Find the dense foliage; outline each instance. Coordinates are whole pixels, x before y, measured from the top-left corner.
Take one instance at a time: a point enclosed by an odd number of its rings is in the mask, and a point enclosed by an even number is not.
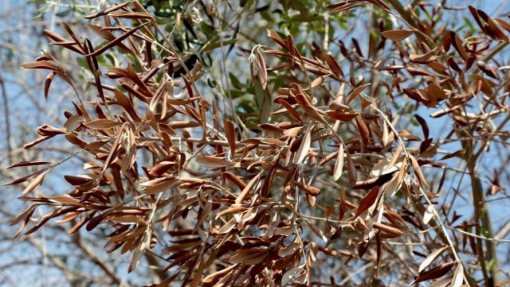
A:
[[[37,171],[5,184],[24,184],[21,200],[32,203],[13,222],[29,235],[57,217],[60,223],[72,222],[69,234],[107,227],[105,252],[130,253],[129,271],[136,269],[144,254],[156,255],[158,271],[165,277],[152,286],[401,286],[426,283],[432,286],[499,286],[508,278],[508,258],[498,257],[497,243],[510,243],[494,234],[487,198],[506,194],[499,175],[507,172],[503,161],[508,158],[508,98],[510,74],[504,52],[509,40],[510,24],[507,19],[493,18],[475,7],[451,7],[444,1],[436,4],[414,1],[408,8],[395,0],[350,1],[330,4],[323,1],[189,1],[154,0],[110,5],[101,0],[100,10],[79,20],[80,34],[64,23],[62,32],[43,31],[54,47],[22,68],[48,71],[41,95],[52,101],[52,84],[58,78],[74,89],[73,109],[60,111],[65,118],[64,126],[41,125],[37,130],[39,137],[24,145],[27,150],[44,142],[55,145],[65,141],[74,146],[73,155],[88,155],[81,172],[65,175],[69,193],[34,197],[33,192],[55,168],[66,161],[23,161],[8,168],[38,167]],[[479,163],[491,149],[498,149],[501,161],[495,160],[487,181],[482,181]],[[62,50],[72,51],[78,58],[77,64],[58,61]],[[460,191],[449,175],[460,173],[470,184]],[[459,13],[467,17],[460,27],[454,21],[447,13]],[[472,207],[462,214],[455,209],[461,199]],[[43,207],[51,211],[37,218],[35,211]],[[77,87],[84,80],[87,84],[85,91]],[[78,12],[70,5],[68,17]],[[355,28],[356,16],[364,23]]]

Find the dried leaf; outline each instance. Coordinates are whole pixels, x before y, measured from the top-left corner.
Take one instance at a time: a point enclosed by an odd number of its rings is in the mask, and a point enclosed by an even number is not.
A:
[[[337,181],[341,176],[343,171],[344,155],[344,147],[342,143],[340,143],[338,152],[337,159],[335,163],[334,170],[334,180]]]
[[[215,157],[209,156],[201,156],[196,158],[196,162],[200,165],[209,168],[219,168],[232,166],[234,163],[224,158]]]
[[[358,217],[359,215],[370,208],[376,201],[378,197],[380,187],[376,186],[367,194],[361,199],[359,206],[355,214],[354,219]]]
[[[88,57],[96,56],[100,55],[106,51],[117,45],[122,41],[150,23],[148,22],[141,25],[131,29],[120,36],[116,38],[106,45],[103,46],[91,53],[86,55]]]
[[[44,91],[45,99],[48,100],[49,94],[49,90],[52,82],[54,78],[57,73],[55,72],[51,72],[47,77],[45,81],[44,87]]]
[[[432,205],[428,205],[424,213],[423,218],[423,222],[426,226],[434,216],[435,214],[435,207]]]
[[[53,162],[43,161],[25,161],[17,163],[16,163],[9,166],[5,169],[9,169],[18,167],[22,167],[40,165],[45,165],[50,164]]]
[[[418,178],[421,185],[424,186],[428,186],[428,185],[422,172],[418,163],[415,158],[411,155],[409,155],[409,157],[411,161],[412,166]]]
[[[299,148],[295,154],[294,157],[294,164],[300,164],[308,154],[311,144],[311,134],[313,127],[310,127],[306,132]]]
[[[452,279],[451,287],[460,287],[463,285],[464,279],[464,270],[462,263],[458,263]]]
[[[246,186],[236,199],[236,204],[241,204],[245,201],[244,200],[249,193],[253,188],[260,178],[262,173],[259,173],[258,175],[253,178],[252,179]]]
[[[415,281],[413,281],[412,285],[416,285],[416,284],[424,281],[436,279],[441,277],[448,273],[456,263],[454,262],[450,262],[448,263],[444,263],[437,267],[425,272],[419,274],[418,279],[417,277]]]
[[[347,152],[347,162],[348,172],[349,184],[352,186],[350,187],[354,187],[357,181],[357,172],[353,161],[349,152]]]
[[[372,84],[368,83],[359,86],[354,89],[349,96],[349,97],[346,103],[349,104],[353,101],[355,97],[362,93],[365,88],[371,85]]]
[[[399,29],[395,30],[390,30],[381,32],[382,36],[388,39],[395,41],[401,41],[407,38],[413,34],[414,33],[413,30]]]
[[[50,169],[46,169],[46,170],[39,174],[23,191],[22,194],[26,194],[33,190],[34,189],[42,183],[44,179],[46,174],[48,173]]]
[[[98,120],[93,120],[83,124],[86,126],[92,129],[106,129],[111,128],[122,125],[122,123],[120,122],[114,121],[107,119],[96,119]]]
[[[289,283],[291,279],[295,277],[296,273],[300,270],[300,266],[296,266],[291,268],[284,273],[282,277],[282,281],[281,286],[285,286]]]
[[[451,247],[447,246],[442,248],[441,248],[434,251],[426,257],[426,258],[421,264],[419,268],[419,273],[420,273],[426,268],[443,252],[447,249]]]
[[[231,151],[231,155],[234,156],[235,152],[236,144],[235,132],[235,128],[232,122],[228,120],[225,120],[225,131],[229,145]]]

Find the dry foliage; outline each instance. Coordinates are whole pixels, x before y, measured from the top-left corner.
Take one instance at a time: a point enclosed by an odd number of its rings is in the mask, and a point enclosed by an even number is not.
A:
[[[437,28],[434,19],[446,6],[417,5],[433,20],[422,21],[394,1],[369,0],[335,3],[328,6],[330,13],[338,13],[370,5],[379,12],[401,20],[406,28],[386,30],[383,21],[375,31],[381,36],[368,42],[369,55],[363,54],[356,40],[351,49],[343,41],[337,41],[343,61],[317,45],[312,47],[310,56],[296,47],[291,36],[269,30],[270,47],[258,45],[249,52],[249,66],[256,91],[263,94],[265,115],[256,129],[244,125],[247,116],[228,109],[228,104],[206,101],[201,63],[188,66],[154,18],[136,1],[125,2],[89,16],[91,30],[109,42],[96,48],[84,35],[77,35],[66,25],[66,35],[45,31],[52,44],[72,51],[84,58],[94,79],[96,101],[85,101],[76,89],[75,110],[63,112],[67,120],[63,127],[44,125],[36,130],[40,137],[25,145],[27,149],[55,137],[54,142],[65,140],[77,147],[77,153],[90,153],[96,160],[85,163],[82,174],[64,176],[73,189],[69,193],[51,197],[34,197],[31,193],[60,162],[20,162],[9,167],[41,166],[39,171],[8,183],[25,185],[21,199],[33,203],[11,223],[21,225],[19,232],[33,233],[51,219],[59,218],[59,222],[76,222],[69,234],[103,225],[111,228],[105,250],[131,254],[130,271],[136,268],[144,253],[153,253],[166,263],[167,279],[156,286],[267,286],[340,284],[334,269],[349,263],[374,271],[364,282],[365,286],[385,286],[386,275],[396,271],[408,285],[425,282],[431,286],[494,286],[501,282],[494,243],[491,238],[490,221],[484,207],[485,193],[477,175],[476,160],[491,142],[507,142],[509,68],[488,64],[501,47],[507,44],[510,24],[506,19],[494,19],[473,7],[468,8],[483,35],[466,38],[444,27]],[[457,222],[460,216],[446,217],[436,202],[445,181],[446,161],[452,158],[465,159],[471,174],[475,214],[472,220]],[[383,106],[409,98],[417,104],[428,107],[432,118],[449,117],[454,123],[447,138],[432,139],[424,115],[415,117],[422,129],[422,134],[395,127],[399,118]],[[27,69],[41,69],[50,71],[44,87],[44,96],[51,101],[51,85],[56,75],[74,88],[72,74],[51,54],[45,52],[36,61],[22,65]],[[400,261],[400,253],[405,251],[405,242],[418,241],[424,236],[428,254],[418,253],[417,265]],[[100,54],[119,51],[126,53],[130,63],[102,70],[96,59]],[[463,141],[463,149],[442,156],[437,155],[442,145],[455,140]],[[53,211],[30,223],[36,208],[49,205]],[[373,72],[384,74],[390,81],[380,82],[365,80]],[[275,73],[285,78],[286,86],[268,84]],[[504,192],[495,174],[490,193]],[[393,55],[385,60],[372,61],[372,57],[383,52]],[[473,255],[478,261],[475,268],[460,253]],[[507,116],[497,126],[490,120],[502,114]],[[443,175],[433,179],[427,173],[435,168]],[[216,49],[225,43],[218,43],[201,49]],[[328,87],[337,85],[339,91],[333,95]],[[407,270],[393,270],[395,262]],[[473,112],[472,104],[480,107],[481,113]],[[462,234],[449,231],[453,224]],[[437,237],[426,234],[432,228]]]

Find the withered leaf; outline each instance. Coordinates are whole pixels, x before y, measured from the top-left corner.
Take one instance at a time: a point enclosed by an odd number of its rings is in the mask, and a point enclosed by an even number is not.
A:
[[[402,29],[399,29],[395,30],[390,30],[381,32],[382,36],[388,39],[395,41],[401,41],[407,38],[413,34],[414,33],[413,30]]]
[[[311,127],[305,132],[304,137],[299,148],[294,156],[294,164],[300,164],[308,154],[311,144],[311,134],[313,127]]]
[[[165,191],[170,189],[178,183],[178,180],[176,179],[170,179],[170,180],[162,182],[153,186],[151,186],[145,190],[145,194],[149,194],[153,195],[154,194],[158,194]]]
[[[370,83],[366,83],[368,84],[363,84],[357,87],[353,90],[349,96],[349,97],[346,102],[348,104],[349,104],[353,101],[355,97],[362,93],[365,88],[371,85]]]
[[[339,179],[341,176],[343,171],[344,155],[344,145],[341,143],[340,143],[338,152],[337,159],[335,163],[334,170],[334,176],[333,176],[335,181]]]
[[[255,265],[262,262],[267,256],[269,250],[268,250],[264,248],[252,248],[248,249],[242,249],[238,251],[231,257],[229,261],[232,263],[242,263],[248,265]]]
[[[120,36],[116,38],[106,45],[103,46],[91,53],[85,56],[90,57],[100,55],[106,51],[110,49],[119,43],[139,30],[143,27],[150,23],[148,22],[141,25],[131,29]]]
[[[44,90],[45,99],[48,100],[49,94],[49,92],[50,86],[54,78],[57,73],[55,72],[51,72],[47,77],[45,81]]]
[[[236,147],[235,127],[234,127],[233,123],[229,120],[225,120],[225,131],[229,145],[231,151],[231,155],[234,156]]]
[[[447,246],[445,247],[443,247],[434,251],[426,257],[426,258],[421,264],[419,268],[419,273],[420,273],[426,268],[443,252],[447,249],[451,247]]]
[[[455,264],[455,262],[448,262],[450,263],[445,263],[428,271],[419,274],[418,279],[417,277],[415,281],[413,281],[412,285],[416,285],[418,283],[425,281],[439,278],[443,276],[450,271]]]
[[[460,287],[463,285],[464,279],[464,269],[462,263],[458,263],[452,280],[451,287]]]
[[[376,201],[378,197],[379,191],[380,188],[376,186],[377,187],[375,187],[369,191],[369,193],[364,196],[361,200],[358,208],[355,214],[354,219],[356,218],[365,211],[369,209]]]
[[[383,232],[382,238],[393,238],[398,237],[402,235],[402,231],[394,227],[390,226],[386,224],[376,222],[376,223],[373,224],[373,227]]]
[[[297,272],[301,269],[300,268],[299,266],[294,266],[296,267],[293,267],[288,270],[283,274],[282,279],[281,286],[285,286],[289,283],[291,279],[295,277]]]
[[[38,165],[43,165],[50,164],[53,162],[45,161],[25,161],[17,163],[16,163],[9,166],[5,169],[9,169],[18,167],[22,167]]]
[[[409,157],[411,161],[412,166],[418,178],[421,185],[424,186],[428,186],[424,176],[418,163],[414,157],[415,156],[409,155]]]
[[[42,183],[44,179],[46,174],[48,173],[50,169],[47,169],[45,170],[39,174],[37,176],[23,191],[22,194],[26,194],[33,190],[34,189]]]
[[[24,177],[13,180],[13,181],[2,184],[3,186],[10,185],[14,185],[22,183],[27,181],[38,176],[43,173],[46,173],[50,170],[48,169],[45,169],[38,171]]]
[[[107,119],[96,119],[98,120],[94,120],[84,123],[85,126],[92,129],[106,129],[111,128],[122,125],[122,123],[120,122],[115,121]]]
[[[351,156],[349,152],[347,152],[347,161],[348,173],[349,183],[351,186],[351,187],[355,186],[357,179],[357,172],[353,161]]]
[[[200,165],[209,168],[215,168],[228,167],[234,165],[234,163],[224,158],[208,156],[201,156],[196,158],[196,162]]]
[[[262,172],[261,172],[251,180],[241,192],[236,199],[236,204],[242,204],[244,201],[246,197],[252,190],[255,185],[259,180],[261,176]]]

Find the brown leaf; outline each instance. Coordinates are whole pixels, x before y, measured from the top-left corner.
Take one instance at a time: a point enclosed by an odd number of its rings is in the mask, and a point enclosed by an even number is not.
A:
[[[131,29],[120,36],[116,38],[106,45],[103,46],[91,53],[85,56],[89,57],[101,55],[101,54],[115,46],[122,41],[136,32],[140,29],[150,23],[148,22],[141,25]]]
[[[9,169],[18,167],[22,167],[38,165],[43,165],[50,164],[53,162],[43,161],[25,161],[17,163],[16,163],[9,166],[5,169]]]
[[[452,153],[446,155],[441,158],[440,160],[444,160],[449,159],[455,157],[461,157],[465,154],[466,150],[465,149],[461,149],[459,150],[458,150]]]
[[[444,263],[437,267],[425,272],[419,274],[418,279],[417,277],[415,281],[413,281],[412,285],[416,285],[418,283],[428,280],[436,279],[441,277],[445,275],[448,271],[452,269],[452,268],[455,264],[455,262],[450,262],[448,263]]]
[[[79,128],[84,121],[85,120],[84,117],[80,116],[71,116],[64,124],[64,126],[66,133],[69,133],[74,131]]]
[[[357,181],[357,172],[353,161],[349,152],[347,152],[347,160],[348,172],[349,184],[352,186],[350,187],[354,187]]]
[[[226,135],[229,145],[231,152],[231,156],[234,157],[235,153],[236,144],[235,129],[234,125],[233,124],[230,120],[225,120],[224,125],[225,123],[225,131]]]
[[[420,273],[426,268],[443,252],[447,249],[451,247],[447,246],[436,250],[429,254],[421,264],[419,268],[419,273]]]
[[[323,84],[324,81],[327,76],[321,76],[312,81],[310,87],[312,88],[317,87]]]
[[[335,163],[334,170],[334,180],[337,181],[341,176],[343,171],[344,155],[344,145],[341,143],[340,143],[338,152],[337,159]]]
[[[426,122],[422,117],[417,114],[415,116],[417,120],[421,126],[424,134],[424,139],[428,139],[429,137],[429,128]]]
[[[151,195],[158,194],[160,193],[168,190],[175,186],[178,182],[178,180],[176,179],[170,179],[170,180],[162,182],[156,185],[152,186],[145,190],[145,194],[149,194]]]
[[[234,165],[234,163],[224,158],[215,157],[209,156],[200,156],[196,158],[196,162],[200,165],[209,168],[217,168],[228,167]]]
[[[456,270],[455,270],[451,285],[451,287],[461,287],[464,281],[464,269],[462,263],[459,262],[457,265]]]
[[[44,91],[45,99],[48,100],[49,93],[49,89],[52,82],[54,78],[57,73],[55,72],[51,72],[47,77],[45,81],[44,87]]]
[[[126,128],[128,124],[126,123],[124,123],[118,132],[118,134],[112,146],[109,154],[108,155],[107,159],[106,159],[102,170],[105,171],[109,166],[113,159],[114,155],[115,154],[116,154],[119,144],[123,134],[124,129]]]
[[[428,185],[422,172],[418,163],[415,158],[411,155],[409,155],[409,157],[411,161],[412,166],[418,178],[421,185],[424,186],[428,186]]]
[[[311,134],[313,127],[312,125],[306,132],[299,148],[295,154],[294,157],[294,164],[300,164],[308,154],[311,144]]]
[[[359,206],[354,217],[354,219],[356,218],[365,211],[369,209],[376,201],[378,197],[379,191],[380,188],[376,186],[367,194],[361,199]]]
[[[465,61],[467,61],[468,57],[468,56],[463,46],[462,40],[460,38],[455,32],[451,31],[450,34],[450,36],[452,40],[452,44],[454,47]]]
[[[229,260],[230,263],[240,263],[248,265],[255,265],[262,262],[266,258],[268,254],[268,250],[263,248],[251,248],[249,249],[242,249],[236,252]]]
[[[313,118],[322,123],[327,125],[327,122],[318,111],[311,103],[307,95],[299,94],[295,96],[296,100],[300,107],[304,110],[305,114]]]
[[[26,181],[38,176],[42,173],[45,173],[49,171],[49,169],[44,169],[39,171],[38,171],[24,177],[17,179],[14,180],[10,182],[2,184],[2,186],[10,185],[14,185],[25,182]]]
[[[48,173],[50,169],[46,169],[46,170],[39,174],[23,191],[22,194],[26,194],[33,190],[34,189],[42,183],[44,179],[46,174]]]
[[[83,124],[86,126],[92,129],[106,129],[111,128],[122,125],[122,123],[120,122],[115,121],[107,119],[96,119],[98,120],[93,120]]]
[[[376,222],[376,223],[373,224],[373,227],[383,232],[383,233],[381,236],[381,238],[393,238],[398,237],[402,235],[402,231],[394,227],[381,223]]]
[[[349,104],[353,101],[355,97],[362,93],[365,88],[371,85],[372,84],[368,83],[359,86],[354,89],[349,96],[349,97],[346,102],[348,104]]]
[[[363,119],[360,115],[357,115],[355,118],[358,128],[359,131],[362,138],[363,142],[365,146],[369,144],[370,131],[369,130]]]
[[[360,114],[352,112],[348,112],[333,110],[329,110],[325,113],[327,113],[327,115],[333,119],[343,121],[349,121],[353,119],[359,115]]]
[[[381,32],[382,36],[388,39],[395,41],[401,41],[407,38],[413,34],[414,33],[413,30],[402,29],[399,29],[395,30],[390,30]]]
[[[262,172],[261,172],[251,180],[241,192],[236,199],[235,203],[238,204],[242,204],[247,196],[251,191],[255,185],[259,180],[261,176]]]

